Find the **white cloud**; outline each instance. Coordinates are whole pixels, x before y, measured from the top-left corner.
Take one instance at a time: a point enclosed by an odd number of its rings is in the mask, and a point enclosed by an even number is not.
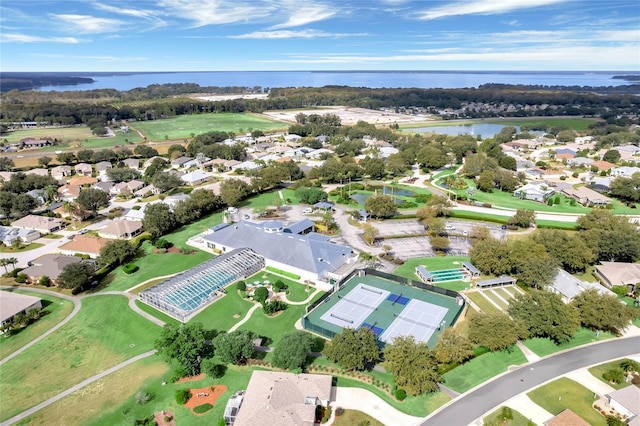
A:
[[[479,14],[486,15],[499,14],[521,9],[532,8],[565,2],[568,0],[470,0],[466,1],[457,1],[453,3],[434,8],[428,9],[420,13],[420,19],[429,20],[452,16]]]
[[[2,33],[0,36],[0,42],[5,43],[56,43],[77,44],[82,42],[81,40],[74,37],[44,37],[22,34],[13,33],[13,34]]]
[[[250,33],[232,36],[228,36],[228,38],[239,39],[279,39],[302,38],[306,39],[319,38],[334,38],[358,36],[364,36],[368,35],[364,33],[352,34],[330,33],[310,29],[308,30],[303,30],[295,31],[289,30],[267,31],[258,31]]]
[[[215,25],[236,23],[265,18],[271,12],[270,8],[264,7],[260,4],[249,5],[231,1],[223,0],[160,0],[158,5],[168,9],[167,15],[174,15],[194,22],[194,27],[200,27],[208,25]]]
[[[60,21],[65,26],[68,31],[83,33],[100,33],[117,31],[124,22],[119,20],[106,18],[100,18],[88,15],[64,14],[51,14],[51,16]]]
[[[108,12],[129,16],[133,17],[144,18],[150,17],[154,15],[154,12],[149,10],[135,9],[127,9],[119,7],[108,5],[101,3],[96,3],[92,5],[97,9]]]
[[[328,6],[324,4],[308,2],[302,2],[294,0],[281,3],[280,7],[286,9],[289,16],[286,22],[272,26],[271,29],[290,28],[305,25],[314,22],[325,20],[334,16],[337,12],[337,8]]]

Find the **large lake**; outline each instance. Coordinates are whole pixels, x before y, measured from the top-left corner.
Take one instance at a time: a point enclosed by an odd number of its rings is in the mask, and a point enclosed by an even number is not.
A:
[[[491,137],[498,133],[506,126],[511,124],[478,123],[480,124],[456,125],[451,125],[433,126],[417,128],[405,129],[407,131],[419,133],[428,133],[430,132],[452,136],[469,134],[474,136]],[[519,133],[520,130],[520,126],[514,126]]]
[[[38,89],[42,91],[59,91],[104,89],[109,88],[124,91],[153,84],[178,83],[196,83],[202,86],[230,86],[270,88],[275,87],[320,87],[328,85],[342,85],[356,87],[383,88],[454,88],[477,87],[483,84],[493,83],[523,85],[566,86],[590,86],[595,87],[631,84],[627,81],[611,78],[616,75],[629,75],[638,73],[628,72],[530,72],[440,71],[348,71],[339,72],[333,71],[285,71],[257,72],[188,72],[166,73],[80,73],[95,79],[94,83],[69,86],[48,86]]]

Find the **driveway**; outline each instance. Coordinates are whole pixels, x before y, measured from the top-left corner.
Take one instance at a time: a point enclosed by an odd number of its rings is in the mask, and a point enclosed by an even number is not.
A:
[[[410,416],[395,409],[380,398],[374,394],[364,389],[348,387],[334,387],[335,395],[334,402],[331,403],[334,408],[339,407],[361,411],[371,416],[386,425],[400,426],[407,425],[414,425],[421,420],[419,417]]]

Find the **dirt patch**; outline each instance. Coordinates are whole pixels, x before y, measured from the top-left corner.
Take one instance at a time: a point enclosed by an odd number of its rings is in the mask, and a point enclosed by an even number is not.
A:
[[[233,318],[236,319],[240,318],[240,315],[239,314],[235,314],[234,313]]]
[[[168,253],[181,253],[181,249],[177,247],[171,247],[167,249],[164,249],[154,248],[153,251],[155,254]]]
[[[158,426],[175,426],[176,424],[173,412],[167,411],[160,411],[162,412],[158,412],[154,413],[154,418]],[[167,417],[171,420],[167,421],[165,421],[165,417]]]
[[[191,395],[191,399],[184,405],[189,408],[193,414],[199,416],[207,413],[198,414],[200,413],[194,413],[193,409],[198,406],[208,403],[215,406],[217,400],[228,388],[224,385],[215,385],[213,386],[196,389],[190,389]]]
[[[195,376],[189,376],[181,378],[177,381],[176,380],[175,384],[179,384],[187,382],[197,381],[201,380],[205,378],[205,374],[203,373],[200,374]]]

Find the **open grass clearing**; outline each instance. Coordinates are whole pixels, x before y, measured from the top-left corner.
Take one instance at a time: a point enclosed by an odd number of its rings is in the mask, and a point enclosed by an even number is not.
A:
[[[63,425],[84,425],[101,416],[105,413],[120,405],[128,398],[135,394],[140,388],[146,391],[145,384],[152,381],[161,382],[161,377],[168,372],[169,366],[161,358],[153,356],[138,361],[99,380],[92,383],[57,402],[44,408],[26,419],[18,423],[18,425],[49,425],[53,423]],[[150,403],[139,407],[146,407],[159,395],[152,395]]]
[[[72,127],[66,127],[44,128],[20,130],[13,131],[2,136],[2,139],[6,139],[10,143],[18,142],[25,138],[57,140],[61,143],[64,143],[81,140],[94,136],[91,131],[87,126],[76,126]]]
[[[246,367],[229,366],[223,378],[215,379],[207,377],[201,380],[179,384],[172,384],[169,379],[173,374],[172,370],[160,376],[154,375],[146,379],[137,390],[147,392],[154,396],[147,404],[139,405],[135,403],[135,393],[124,394],[115,400],[100,413],[84,424],[93,426],[114,425],[132,425],[136,419],[141,419],[153,413],[164,410],[173,412],[175,420],[177,425],[201,426],[217,424],[218,419],[223,417],[225,406],[230,396],[239,390],[246,389],[252,370]],[[193,389],[214,386],[225,385],[228,389],[217,401],[213,409],[200,416],[195,415],[186,407],[175,402],[175,391],[181,389]],[[163,380],[168,384],[162,385]]]
[[[42,299],[43,307],[43,311],[50,312],[38,320],[27,327],[22,329],[16,334],[10,336],[0,335],[0,359],[4,358],[30,342],[52,328],[69,315],[73,309],[73,302],[46,294],[39,293],[21,290],[16,290],[15,293],[23,294],[33,296]]]
[[[336,416],[334,421],[332,424],[335,426],[349,426],[360,425],[379,426],[383,426],[385,425],[372,417],[360,411],[354,410],[344,410],[344,413],[340,416]]]
[[[500,296],[508,302],[509,302],[509,300],[513,298],[513,297],[512,293],[508,292],[505,288],[496,287],[491,290]]]
[[[487,416],[483,418],[483,424],[488,425],[513,426],[529,426],[529,420],[519,412],[515,410],[511,409],[513,420],[503,421],[499,418],[503,407],[499,407],[499,408],[491,413]]]
[[[374,386],[355,380],[342,377],[337,377],[337,385],[341,387],[356,387],[365,389],[373,393],[398,410],[407,414],[420,417],[426,416],[445,404],[451,399],[448,395],[441,392],[420,395],[415,397],[409,396],[402,402],[396,400]]]
[[[169,139],[187,138],[211,131],[223,131],[238,134],[257,130],[270,131],[287,129],[289,124],[274,120],[262,115],[247,113],[209,113],[202,114],[183,115],[160,120],[141,121],[130,124],[130,127],[140,131],[151,140],[158,141]]]
[[[243,297],[239,292],[235,290],[235,284],[231,284],[227,289],[227,294],[217,300],[195,316],[190,322],[194,323],[198,322],[202,323],[205,329],[214,329],[219,331],[228,330],[245,316],[254,303]],[[258,315],[255,311],[253,315]]]
[[[268,316],[260,309],[256,310],[252,315],[248,322],[239,327],[240,329],[249,330],[267,339],[265,344],[269,346],[277,347],[281,339],[284,335],[295,331],[295,324],[302,316],[305,311],[305,305],[289,305],[286,310],[272,316]]]
[[[82,309],[71,321],[51,335],[31,347],[17,357],[0,366],[0,386],[3,390],[0,402],[0,420],[5,420],[104,370],[128,359],[152,349],[153,343],[161,331],[159,327],[129,310],[127,297],[111,295],[84,298]]]
[[[527,394],[534,402],[555,416],[565,409],[569,408],[575,413],[593,426],[605,426],[607,423],[605,418],[591,406],[595,401],[593,392],[573,380],[566,378],[561,378],[536,389]]]
[[[508,304],[497,296],[497,295],[492,289],[490,290],[486,290],[482,291],[483,294],[500,307],[501,310],[506,311]]]
[[[158,310],[146,304],[139,300],[135,300],[135,304],[143,311],[153,316],[162,321],[166,324],[179,325],[183,323]]]
[[[445,385],[450,388],[458,392],[463,393],[499,374],[506,372],[509,366],[518,365],[522,365],[528,361],[520,349],[515,345],[509,350],[486,353],[448,372],[443,375]]]
[[[480,308],[482,312],[487,313],[499,312],[500,310],[488,300],[481,293],[481,291],[470,292],[466,293],[466,296]]]
[[[623,359],[617,360],[595,366],[588,369],[591,374],[598,379],[609,386],[617,390],[618,390],[629,386],[633,384],[624,381],[618,384],[607,381],[603,376],[608,370],[615,369],[621,369],[620,364]]]
[[[252,283],[255,281],[259,281],[263,282],[266,280],[273,284],[280,279],[287,287],[285,291],[288,300],[294,302],[300,302],[305,300],[316,288],[311,287],[290,279],[276,275],[265,270],[264,270],[246,279],[246,283]]]
[[[42,247],[44,244],[32,242],[33,243],[31,243],[27,245],[21,245],[17,247],[8,247],[4,245],[0,245],[0,253],[8,253],[6,254],[22,252],[33,250]]]
[[[599,336],[596,336],[596,332],[580,327],[569,342],[557,345],[551,340],[546,338],[534,338],[523,341],[523,344],[537,355],[543,357],[557,352],[597,341],[607,340],[615,337],[614,335],[608,332],[599,332]]]
[[[139,294],[143,291],[160,283],[166,280],[166,278],[158,278],[160,279],[155,279],[150,281],[145,284],[138,287],[133,288],[135,289],[129,291],[130,293],[138,295]]]

